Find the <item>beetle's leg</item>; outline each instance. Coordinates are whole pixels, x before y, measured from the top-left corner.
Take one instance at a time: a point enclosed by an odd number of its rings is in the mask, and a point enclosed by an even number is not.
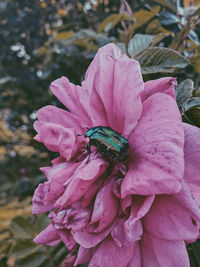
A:
[[[88,158],[86,164],[89,162],[90,157],[91,153],[90,142],[89,142],[86,147],[86,149],[88,153]]]

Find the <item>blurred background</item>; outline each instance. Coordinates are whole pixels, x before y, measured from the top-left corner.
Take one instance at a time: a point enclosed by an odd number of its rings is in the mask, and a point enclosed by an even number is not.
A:
[[[200,127],[200,93],[199,89],[200,75],[200,0],[132,0],[128,1],[112,0],[79,0],[0,0],[0,146],[0,267],[12,267],[61,266],[68,253],[65,247],[61,244],[53,248],[35,245],[32,240],[35,235],[43,229],[48,222],[48,218],[44,215],[35,217],[31,215],[31,197],[37,185],[45,180],[38,167],[50,165],[50,160],[56,157],[56,153],[51,153],[41,144],[33,140],[35,133],[33,126],[37,110],[46,105],[50,104],[63,107],[49,90],[49,86],[52,81],[63,75],[68,77],[71,82],[78,84],[84,79],[85,71],[99,48],[107,43],[114,42],[130,56],[138,59],[141,65],[144,80],[154,79],[165,76],[177,77],[179,85],[176,90],[178,104],[184,121]],[[187,246],[191,262],[191,266],[200,267],[200,242]]]

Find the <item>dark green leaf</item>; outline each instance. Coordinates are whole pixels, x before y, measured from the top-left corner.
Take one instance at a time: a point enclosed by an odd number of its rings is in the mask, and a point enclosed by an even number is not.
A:
[[[196,107],[200,107],[200,97],[194,97],[190,99],[182,105],[182,109],[184,113],[185,112],[191,109],[192,108]]]
[[[42,266],[41,264],[47,259],[46,255],[42,252],[37,252],[35,253],[30,255],[24,258],[17,260],[15,267],[37,267]],[[50,262],[49,265],[50,266],[51,266]]]
[[[185,80],[178,85],[175,90],[176,94],[176,97],[177,103],[180,109],[181,108],[182,108],[183,103],[187,101],[192,95],[192,93],[194,90],[194,84],[192,80],[191,79],[187,79]]]
[[[34,252],[38,249],[38,246],[31,240],[27,240],[25,241],[21,241],[16,243],[16,245],[12,248],[11,255],[15,258],[22,258],[28,256],[28,255],[33,253]]]
[[[148,74],[153,73],[164,72],[168,73],[173,72],[175,68],[184,68],[188,65],[189,61],[183,56],[174,50],[162,47],[153,47],[145,50],[136,57],[136,58],[140,63],[143,75],[144,74]]]
[[[35,235],[32,224],[26,219],[23,217],[19,217],[21,216],[14,218],[11,223],[11,230],[14,234],[16,237],[21,238],[28,239],[32,239],[34,236]]]
[[[190,99],[182,105],[182,109],[184,113],[185,118],[187,119],[189,123],[196,125],[198,127],[200,127],[200,97],[194,97]]]

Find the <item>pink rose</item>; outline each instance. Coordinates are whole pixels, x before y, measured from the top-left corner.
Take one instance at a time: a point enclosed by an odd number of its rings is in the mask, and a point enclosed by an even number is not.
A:
[[[174,87],[176,80],[168,77],[143,83],[139,63],[135,60],[129,58],[117,47],[113,43],[100,48],[88,69],[82,87],[73,85],[65,76],[51,83],[51,90],[62,103],[68,108],[71,112],[52,106],[47,106],[38,111],[38,119],[35,123],[35,128],[38,133],[35,139],[43,143],[49,150],[59,152],[60,157],[52,161],[52,167],[41,168],[47,178],[46,183],[38,185],[33,198],[33,213],[38,214],[46,211],[50,211],[51,224],[34,239],[37,244],[55,245],[62,240],[72,254],[78,246],[79,248],[74,265],[90,262],[89,267],[103,266],[132,267],[147,267],[168,266],[185,267],[190,266],[185,243],[196,241],[199,235],[200,221],[200,166],[199,162],[200,154],[200,129],[182,122],[175,98]],[[97,148],[94,148],[89,160],[86,148],[88,141],[84,136],[77,135],[85,133],[87,129],[96,126],[109,126],[128,140],[129,144],[128,158],[126,162],[107,161]]]

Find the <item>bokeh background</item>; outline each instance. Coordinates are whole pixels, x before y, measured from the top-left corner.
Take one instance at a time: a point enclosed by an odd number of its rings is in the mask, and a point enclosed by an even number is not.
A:
[[[111,42],[115,42],[130,56],[137,58],[141,64],[144,80],[154,79],[165,76],[177,77],[179,85],[176,90],[178,104],[184,121],[200,127],[200,93],[199,89],[200,75],[200,0],[131,0],[127,1],[111,0],[5,0],[0,0],[0,266],[30,267],[61,266],[68,253],[67,249],[61,244],[52,248],[35,245],[32,240],[34,236],[42,230],[48,222],[48,216],[31,216],[31,197],[37,185],[46,179],[39,170],[40,167],[49,165],[51,160],[56,157],[56,153],[51,153],[41,144],[33,140],[35,133],[33,126],[37,110],[46,105],[50,104],[63,107],[49,90],[50,83],[61,76],[67,76],[71,82],[78,84],[83,80],[86,69],[93,58],[99,47]],[[200,267],[200,244],[198,240],[196,244],[187,245],[192,267]]]

